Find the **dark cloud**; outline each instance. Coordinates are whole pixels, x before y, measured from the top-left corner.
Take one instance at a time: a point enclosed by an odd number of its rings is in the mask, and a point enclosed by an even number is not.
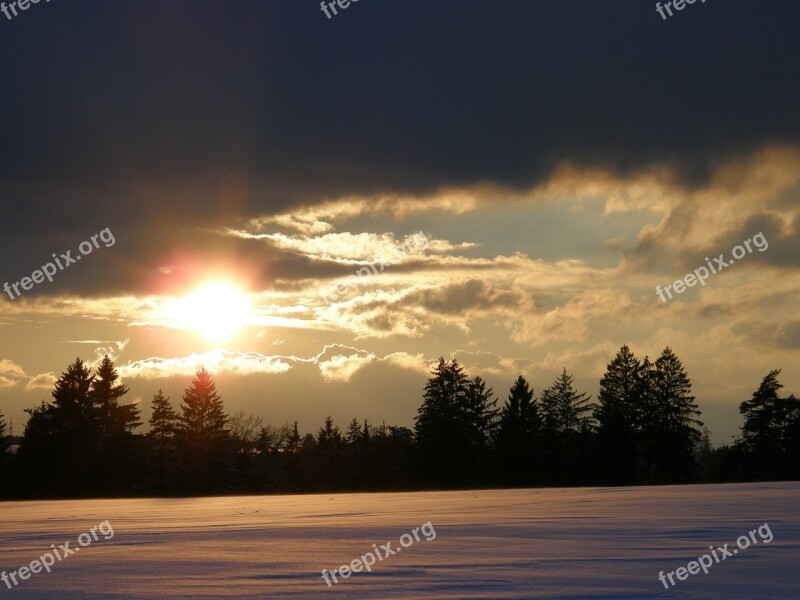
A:
[[[235,2],[85,0],[36,5],[12,21],[1,22],[0,171],[0,271],[6,279],[36,267],[40,257],[72,247],[102,227],[110,227],[119,239],[119,250],[99,253],[81,275],[49,289],[138,289],[165,257],[199,246],[226,243],[198,237],[196,226],[235,225],[248,216],[287,211],[299,205],[348,194],[423,193],[444,186],[489,182],[521,188],[542,180],[553,166],[564,160],[630,173],[655,162],[674,165],[687,185],[701,184],[720,161],[773,143],[800,144],[799,12],[792,2],[731,0],[694,4],[664,23],[649,2],[622,0],[612,3],[560,0],[364,2],[328,21],[313,0],[239,0]],[[227,242],[231,252],[255,252],[251,246]]]
[[[747,341],[774,348],[782,348],[792,350],[800,350],[800,320],[794,320],[781,324],[777,324],[760,319],[745,319],[731,327],[733,332],[744,337]]]
[[[499,290],[494,288],[488,283],[474,278],[466,281],[450,284],[441,287],[417,290],[405,296],[401,302],[414,306],[421,306],[433,312],[442,314],[459,315],[471,310],[523,309],[530,310],[533,306],[533,302],[528,294],[521,290]]]

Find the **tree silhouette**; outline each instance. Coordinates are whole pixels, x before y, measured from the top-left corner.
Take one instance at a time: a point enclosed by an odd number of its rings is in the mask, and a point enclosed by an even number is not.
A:
[[[600,382],[600,389],[595,415],[598,422],[598,431],[604,480],[616,484],[628,484],[634,482],[636,476],[637,436],[637,424],[639,420],[642,368],[640,361],[633,355],[628,346],[624,344],[609,365]]]
[[[163,390],[159,389],[152,399],[152,413],[149,420],[150,430],[147,435],[155,447],[158,464],[158,487],[161,494],[166,492],[166,477],[168,457],[172,457],[176,451],[175,438],[178,425],[178,416],[171,404],[169,398],[164,396]]]
[[[343,461],[344,453],[344,442],[339,427],[335,425],[330,415],[324,420],[324,426],[319,429],[316,438],[319,461],[319,469],[317,479],[317,483],[332,490],[341,487],[345,477]]]
[[[579,393],[574,389],[572,376],[563,368],[561,375],[555,379],[551,385],[542,392],[539,403],[542,416],[544,439],[550,451],[550,481],[564,483],[574,481],[577,475],[589,472],[586,463],[588,459],[588,438],[592,428],[591,412],[594,408],[587,393]]]
[[[423,403],[415,420],[415,431],[418,444],[420,467],[423,478],[429,481],[437,481],[447,484],[458,483],[468,478],[473,467],[468,460],[472,453],[472,434],[470,424],[474,417],[468,408],[472,401],[468,397],[470,387],[469,378],[456,360],[452,359],[449,363],[441,357],[425,387]]]
[[[520,375],[511,388],[506,402],[500,412],[499,422],[496,438],[496,446],[498,453],[499,469],[505,481],[517,485],[533,482],[538,473],[534,473],[536,458],[536,451],[542,428],[542,421],[538,405],[526,379]]]
[[[129,389],[121,384],[112,360],[105,355],[94,374],[79,357],[56,380],[50,401],[30,409],[18,453],[5,455],[7,426],[0,412],[0,494],[10,498],[110,496],[146,493],[179,494],[413,489],[500,485],[599,485],[771,479],[800,477],[800,402],[794,395],[782,396],[778,370],[769,372],[751,398],[741,403],[742,431],[733,447],[712,448],[708,430],[701,431],[700,414],[688,375],[675,353],[667,346],[656,361],[638,360],[625,345],[610,362],[601,380],[597,406],[587,393],[578,392],[566,367],[537,400],[524,376],[517,377],[500,412],[491,389],[481,377],[470,378],[457,361],[440,358],[425,386],[414,429],[352,419],[344,435],[329,415],[316,433],[301,435],[297,421],[279,426],[264,424],[259,416],[238,413],[228,418],[212,377],[202,368],[184,392],[178,416],[161,389],[154,396],[147,435],[133,433],[139,422],[137,406],[122,403]]]
[[[777,380],[781,370],[773,370],[765,376],[752,398],[741,403],[740,412],[744,418],[741,435],[737,441],[737,446],[747,454],[745,473],[746,478],[771,479],[779,478],[795,472],[798,461],[797,455],[790,454],[798,449],[798,430],[800,430],[800,402],[792,394],[788,397],[779,397],[779,392],[783,385]]]
[[[216,386],[211,376],[205,368],[201,368],[183,393],[183,402],[180,407],[178,435],[187,482],[190,488],[221,489],[224,483],[221,478],[224,471],[225,452],[228,433],[226,426],[228,419],[221,399],[216,390]]]
[[[7,481],[8,479],[8,472],[7,467],[6,452],[10,442],[10,437],[6,435],[7,425],[1,410],[0,412],[0,498],[4,497],[9,486]]]
[[[647,437],[656,440],[656,469],[654,473],[657,482],[671,483],[692,480],[696,474],[698,466],[695,456],[695,451],[702,437],[703,423],[695,418],[701,415],[691,391],[692,386],[681,362],[670,348],[666,347],[656,362],[647,379],[650,389],[648,396],[654,398],[654,417],[655,426],[646,431]]]
[[[98,440],[97,479],[99,488],[109,494],[119,493],[134,481],[132,474],[137,469],[141,454],[131,432],[142,424],[139,418],[139,408],[134,404],[121,404],[121,399],[130,391],[127,386],[118,384],[119,377],[113,362],[106,354],[96,368],[96,374],[92,380],[89,395],[94,407],[98,426]]]

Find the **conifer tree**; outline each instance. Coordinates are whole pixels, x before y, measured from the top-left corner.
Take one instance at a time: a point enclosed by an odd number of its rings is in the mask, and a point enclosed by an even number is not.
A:
[[[498,454],[500,472],[506,482],[515,484],[528,483],[538,476],[536,470],[539,465],[535,463],[536,451],[540,438],[542,423],[538,405],[526,379],[520,375],[511,387],[508,397],[500,412],[495,444]]]
[[[113,435],[131,431],[142,424],[139,419],[140,411],[134,403],[125,405],[120,403],[121,398],[130,391],[128,387],[117,383],[119,376],[113,362],[106,354],[96,368],[96,374],[91,385],[91,397],[97,412],[101,431]]]
[[[97,421],[97,445],[95,449],[97,456],[97,488],[104,493],[113,494],[122,492],[134,482],[134,475],[142,458],[135,440],[131,435],[132,430],[141,425],[138,407],[134,404],[122,404],[121,400],[129,391],[128,387],[118,383],[119,377],[113,362],[106,354],[96,368],[96,374],[92,380],[89,394]]]
[[[184,390],[183,401],[180,407],[181,413],[178,418],[179,424],[178,432],[184,467],[188,477],[189,487],[196,488],[203,485],[205,489],[218,488],[224,483],[220,479],[224,465],[226,444],[228,437],[226,426],[228,420],[221,397],[217,392],[214,380],[205,368],[201,368],[191,382],[191,386]]]
[[[586,393],[578,394],[573,385],[573,379],[564,368],[561,375],[553,381],[552,385],[542,392],[539,403],[544,426],[560,434],[571,432],[577,433],[586,429],[589,425],[591,418],[592,405],[590,401],[590,396]]]
[[[425,387],[423,403],[419,409],[415,422],[419,466],[424,479],[455,483],[471,481],[482,464],[482,456],[494,427],[495,409],[491,390],[487,390],[484,382],[479,377],[471,381],[455,358],[448,363],[441,357]]]
[[[588,472],[586,443],[592,428],[591,413],[593,406],[587,393],[578,393],[574,388],[572,376],[563,368],[561,375],[555,379],[551,385],[542,392],[539,402],[543,426],[543,443],[548,454],[549,483],[560,484],[572,482],[578,478],[578,473],[583,474]]]
[[[152,406],[152,413],[149,420],[150,430],[147,435],[155,445],[158,463],[158,471],[159,491],[163,494],[166,489],[166,477],[168,457],[175,453],[175,436],[178,424],[178,416],[171,404],[169,398],[164,396],[163,390],[159,389],[157,394],[153,395]]]
[[[9,438],[6,434],[7,425],[1,410],[0,412],[0,498],[4,497],[8,487],[8,480],[6,464],[6,449],[9,443]]]
[[[649,395],[655,399],[653,407],[655,426],[648,429],[645,433],[657,441],[655,475],[659,482],[675,483],[694,479],[698,469],[695,451],[701,439],[703,423],[697,419],[701,414],[691,392],[692,384],[681,362],[670,348],[666,347],[654,364],[654,376],[648,378],[650,385]]]
[[[640,403],[642,368],[641,362],[633,355],[628,346],[624,344],[609,365],[600,382],[600,391],[598,397],[598,404],[595,409],[595,417],[598,422],[598,428],[602,465],[606,481],[618,484],[634,483],[636,477],[637,455],[637,432],[640,414]]]
[[[740,412],[744,418],[741,435],[737,441],[737,447],[746,453],[747,459],[745,476],[749,478],[772,479],[790,476],[795,472],[800,461],[793,451],[799,450],[798,437],[800,430],[800,402],[792,394],[788,397],[780,397],[779,392],[783,386],[778,380],[781,370],[773,370],[765,376],[752,398],[741,403]]]

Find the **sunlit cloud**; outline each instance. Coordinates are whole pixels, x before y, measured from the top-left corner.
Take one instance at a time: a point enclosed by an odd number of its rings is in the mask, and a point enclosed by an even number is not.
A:
[[[33,377],[26,383],[25,388],[27,391],[31,391],[39,389],[44,390],[52,390],[57,378],[53,373],[43,373]]]

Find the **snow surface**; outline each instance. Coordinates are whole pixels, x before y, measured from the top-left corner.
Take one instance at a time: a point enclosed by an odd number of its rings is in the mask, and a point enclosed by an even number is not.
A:
[[[67,540],[75,548],[78,535],[108,519],[116,532],[113,539],[96,541],[54,566],[52,573],[38,573],[11,590],[0,582],[0,597],[25,599],[324,598],[616,598],[793,598],[800,598],[800,483],[611,488],[592,488],[212,498],[19,502],[0,504],[0,571],[14,571]],[[657,572],[674,570],[708,551],[708,545],[735,547],[737,538],[767,522],[775,538],[770,544],[759,543],[665,591]],[[416,542],[377,564],[371,573],[359,572],[329,588],[321,577],[321,569],[334,569],[385,543],[396,549],[400,536],[430,520],[435,528],[436,540]]]

